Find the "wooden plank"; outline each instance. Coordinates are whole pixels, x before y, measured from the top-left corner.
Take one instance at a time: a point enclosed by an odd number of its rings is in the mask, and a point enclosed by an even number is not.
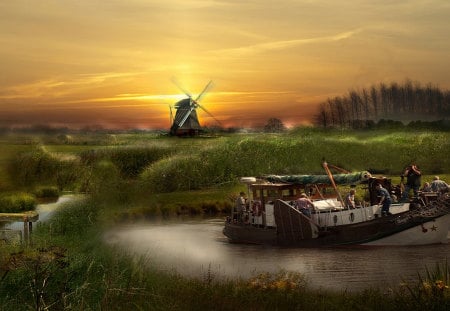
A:
[[[11,222],[9,221],[19,222],[23,221],[26,222],[35,222],[39,220],[39,214],[35,211],[27,211],[29,212],[17,213],[0,213],[0,222]]]

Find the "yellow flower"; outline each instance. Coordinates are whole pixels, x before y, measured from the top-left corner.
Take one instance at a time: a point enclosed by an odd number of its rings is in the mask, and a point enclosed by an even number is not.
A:
[[[436,289],[437,287],[439,290],[443,290],[449,287],[446,285],[445,284],[442,280],[438,280],[436,281],[435,282]]]

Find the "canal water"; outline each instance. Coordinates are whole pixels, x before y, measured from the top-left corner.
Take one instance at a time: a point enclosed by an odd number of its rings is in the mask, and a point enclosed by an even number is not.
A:
[[[164,270],[189,277],[206,278],[212,276],[217,279],[226,279],[249,278],[263,272],[277,273],[282,270],[297,272],[305,276],[311,287],[338,290],[358,291],[371,287],[384,288],[397,285],[403,281],[418,281],[418,274],[426,276],[426,269],[433,271],[438,263],[442,268],[450,256],[450,244],[407,247],[357,247],[308,249],[267,247],[254,245],[231,244],[222,233],[224,218],[196,219],[189,218],[175,221],[164,221],[116,227],[104,233],[105,242],[132,256],[137,256],[147,262]],[[38,205],[39,221],[46,221],[60,205],[77,197],[72,195],[66,195],[59,198],[58,202]],[[23,229],[23,223],[11,223],[9,228],[19,230]]]
[[[404,281],[418,282],[418,274],[425,277],[427,269],[433,271],[438,263],[442,269],[450,255],[450,244],[407,247],[357,247],[308,249],[267,247],[252,245],[230,244],[222,233],[224,221],[217,218],[206,220],[158,223],[151,223],[143,225],[135,225],[117,228],[105,234],[105,240],[126,252],[140,256],[166,270],[186,276],[204,278],[212,274],[215,278],[248,278],[262,272],[294,271],[304,275],[311,287],[338,290],[358,291],[371,287],[386,288],[390,286],[396,286]]]

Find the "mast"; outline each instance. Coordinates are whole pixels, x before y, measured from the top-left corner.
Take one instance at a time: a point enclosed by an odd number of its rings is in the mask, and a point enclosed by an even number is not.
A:
[[[340,201],[344,204],[344,202],[339,191],[338,190],[332,174],[330,170],[326,161],[323,161],[322,165],[326,172],[336,193]]]

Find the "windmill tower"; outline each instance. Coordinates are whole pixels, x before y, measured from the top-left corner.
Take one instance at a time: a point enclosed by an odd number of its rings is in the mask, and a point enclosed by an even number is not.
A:
[[[170,135],[175,136],[194,136],[199,135],[203,128],[200,125],[196,109],[200,108],[212,117],[219,123],[221,123],[207,110],[201,105],[199,103],[206,93],[206,91],[213,85],[211,80],[205,87],[202,92],[198,95],[196,99],[193,99],[191,94],[183,89],[177,81],[173,80],[173,81],[181,91],[186,94],[187,98],[181,100],[174,104],[173,106],[176,110],[175,116],[173,118],[172,111],[172,107],[169,106],[170,110],[172,124],[170,130]]]

